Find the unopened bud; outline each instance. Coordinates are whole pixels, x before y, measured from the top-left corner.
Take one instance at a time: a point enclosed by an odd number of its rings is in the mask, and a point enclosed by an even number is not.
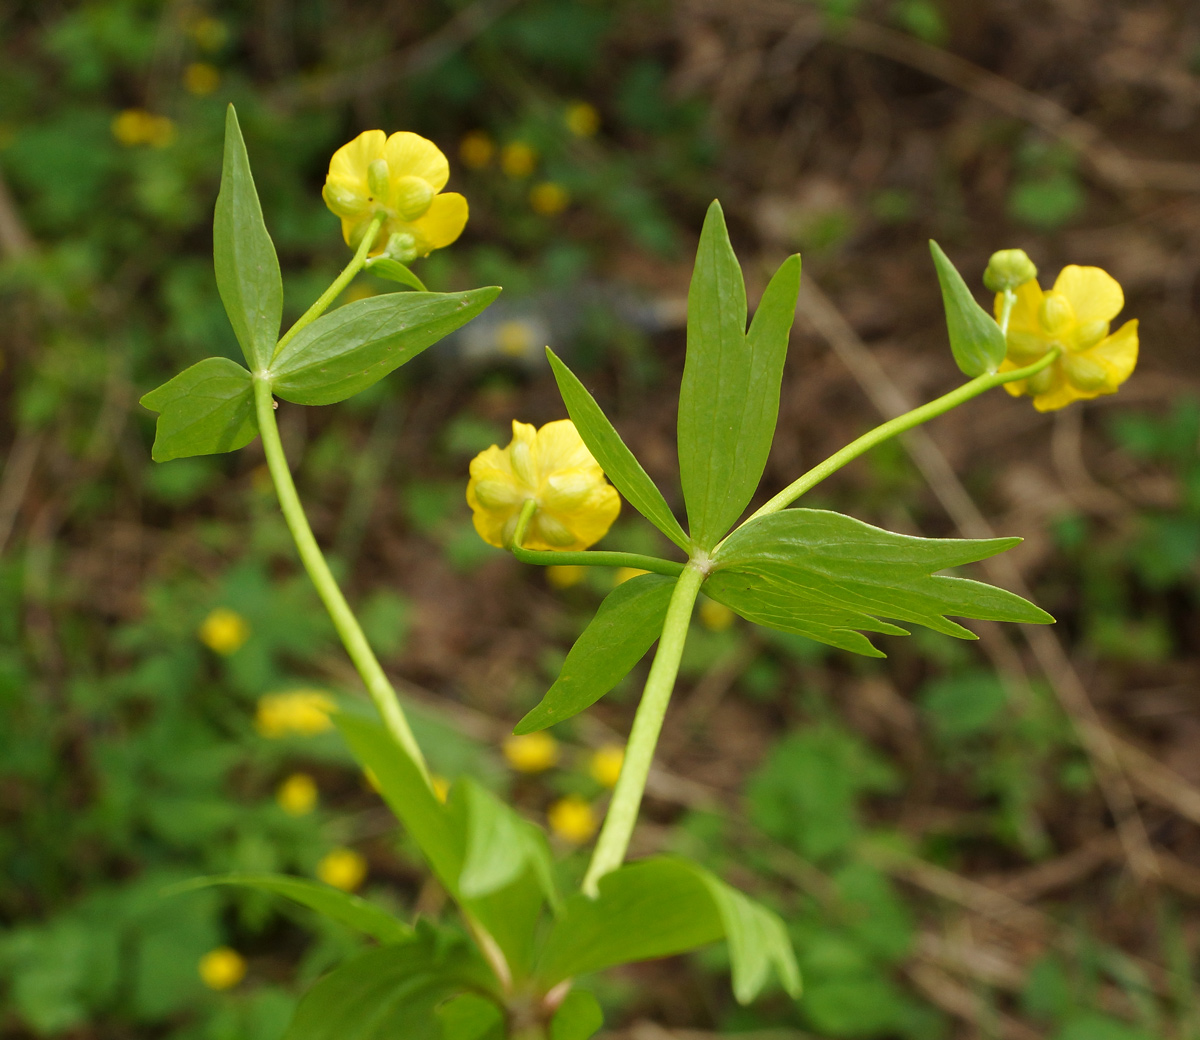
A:
[[[390,234],[385,251],[386,256],[400,263],[407,264],[417,258],[418,254],[415,237],[410,233],[404,232]]]
[[[997,293],[1013,289],[1037,277],[1037,269],[1023,249],[1007,249],[995,252],[991,257],[983,276],[983,282],[988,289]]]

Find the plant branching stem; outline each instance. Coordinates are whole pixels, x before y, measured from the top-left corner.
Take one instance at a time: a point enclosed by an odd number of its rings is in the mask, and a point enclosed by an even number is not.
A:
[[[704,569],[690,562],[682,571],[671,597],[658,647],[631,730],[619,778],[582,886],[585,894],[593,898],[597,897],[599,880],[621,866],[632,837],[656,746],[676,679],[694,605],[704,578]]]
[[[304,566],[330,616],[347,652],[360,675],[389,733],[405,750],[428,780],[427,766],[394,690],[371,648],[361,627],[340,589],[314,536],[300,501],[283,449],[275,416],[275,405],[269,384],[265,379],[255,378],[254,387],[257,418],[269,469],[282,511]]]
[[[337,278],[310,307],[285,333],[278,342],[272,356],[272,363],[276,360],[288,342],[299,332],[322,314],[359,272],[365,264],[368,253],[375,241],[386,215],[380,213],[373,219],[350,262]]]
[[[894,436],[905,432],[960,405],[992,388],[1011,382],[1029,378],[1050,365],[1058,356],[1058,350],[1052,350],[1036,362],[1024,368],[979,376],[945,395],[876,427],[849,444],[800,477],[757,510],[745,523],[750,523],[763,516],[780,511],[832,474],[873,447]]]
[[[684,570],[684,564],[646,555],[620,552],[600,551],[562,552],[529,550],[514,545],[511,550],[516,559],[526,563],[546,566],[557,565],[573,565],[611,567],[630,567],[670,576],[678,576]]]

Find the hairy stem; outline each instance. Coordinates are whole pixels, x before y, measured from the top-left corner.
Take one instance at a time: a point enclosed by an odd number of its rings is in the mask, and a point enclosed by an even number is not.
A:
[[[1024,368],[979,376],[946,395],[884,423],[855,440],[800,477],[761,507],[744,522],[749,523],[761,517],[781,510],[832,474],[873,447],[894,436],[905,432],[960,405],[992,388],[1011,382],[1029,378],[1050,365],[1059,355],[1058,350],[1052,350],[1036,362]]]
[[[305,568],[330,616],[346,650],[360,675],[389,733],[409,755],[428,781],[428,769],[393,688],[372,650],[363,631],[340,589],[314,536],[299,498],[283,449],[275,416],[275,405],[269,383],[256,377],[254,387],[257,418],[269,469],[283,514]]]
[[[278,342],[272,356],[272,363],[276,359],[290,340],[300,331],[321,315],[359,272],[366,262],[367,254],[374,243],[385,218],[385,214],[377,214],[369,226],[352,259],[335,280],[304,314],[292,325]]]
[[[632,837],[657,742],[663,723],[677,674],[694,605],[704,578],[703,569],[690,562],[679,577],[669,604],[659,644],[632,727],[618,781],[583,884],[583,892],[594,899],[598,894],[598,883],[602,877],[621,866]]]

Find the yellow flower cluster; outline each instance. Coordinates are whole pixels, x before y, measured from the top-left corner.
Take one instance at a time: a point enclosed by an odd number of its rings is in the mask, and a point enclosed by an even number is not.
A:
[[[1058,410],[1073,402],[1114,393],[1134,370],[1138,356],[1138,321],[1127,321],[1115,332],[1110,334],[1110,323],[1125,306],[1121,286],[1101,268],[1071,265],[1062,270],[1050,291],[1044,292],[1033,278],[1014,288],[1016,301],[1011,311],[1007,332],[1007,355],[999,371],[1011,371],[1034,363],[1054,347],[1063,352],[1059,358],[1031,378],[1005,384],[1005,389],[1013,396],[1029,395],[1038,411]],[[995,298],[996,315],[999,320],[1004,310],[1005,295],[1001,292]]]
[[[147,145],[157,148],[163,148],[171,144],[175,136],[175,125],[170,118],[136,108],[123,110],[113,120],[111,126],[112,133],[117,142],[126,147],[135,147],[141,145]]]
[[[210,989],[219,991],[232,988],[242,980],[246,972],[246,961],[236,950],[224,946],[213,949],[200,958],[198,972],[204,985]]]
[[[217,653],[226,656],[233,654],[245,643],[251,634],[248,622],[238,613],[228,608],[220,607],[210,612],[200,626],[198,632],[198,637],[205,646]]]
[[[341,219],[344,240],[352,248],[357,248],[373,219],[382,214],[383,224],[370,254],[385,254],[405,263],[455,242],[464,229],[468,216],[468,202],[462,194],[441,192],[449,178],[449,165],[443,153],[430,141],[412,132],[400,132],[387,136],[380,130],[369,130],[335,151],[322,194],[328,208]]]
[[[294,735],[306,736],[318,734],[329,730],[333,724],[329,715],[337,709],[335,703],[322,691],[310,689],[299,689],[291,691],[262,696],[258,703],[255,724],[258,731],[262,736],[273,739]]]
[[[343,891],[352,892],[358,889],[366,878],[367,870],[366,860],[360,853],[348,848],[336,848],[327,853],[319,862],[316,869],[317,877],[326,884]]]
[[[486,543],[505,549],[511,543],[523,504],[532,499],[537,507],[524,538],[524,548],[539,550],[585,550],[605,535],[620,512],[620,499],[569,419],[546,423],[539,431],[529,424],[513,421],[513,439],[504,450],[493,444],[471,462],[467,497],[476,530]]]

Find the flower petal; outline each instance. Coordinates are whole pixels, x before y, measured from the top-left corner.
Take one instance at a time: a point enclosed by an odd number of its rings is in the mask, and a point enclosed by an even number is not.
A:
[[[391,177],[416,176],[426,181],[435,193],[441,191],[449,179],[449,166],[446,157],[432,141],[412,132],[400,131],[387,138],[383,154],[387,160]]]
[[[1101,268],[1070,265],[1062,270],[1055,283],[1054,290],[1063,294],[1073,306],[1077,320],[1081,323],[1096,321],[1110,321],[1120,312],[1124,305],[1123,291],[1115,279]]]
[[[593,479],[603,479],[602,471],[589,451],[571,420],[558,420],[544,425],[537,433],[536,452],[539,466],[544,474],[552,471],[582,469],[595,470]]]
[[[1028,281],[1014,290],[1017,299],[1012,311],[1008,327],[1010,331],[1018,331],[1045,335],[1038,320],[1039,312],[1044,294],[1036,281]],[[1003,312],[1004,293],[996,294],[994,305],[995,316],[998,322]]]
[[[382,130],[369,130],[358,135],[355,139],[338,149],[330,160],[329,177],[344,182],[348,186],[361,183],[365,188],[367,169],[370,163],[383,156],[386,136]]]
[[[1113,388],[1102,392],[1114,392],[1132,373],[1137,363],[1139,350],[1138,321],[1134,319],[1125,323],[1122,327],[1083,355],[1099,362],[1109,372],[1109,385]]]
[[[461,235],[468,218],[468,203],[463,195],[456,193],[443,193],[434,197],[427,212],[421,217],[410,225],[421,240],[421,247],[426,255],[430,251],[444,247],[452,243]]]

